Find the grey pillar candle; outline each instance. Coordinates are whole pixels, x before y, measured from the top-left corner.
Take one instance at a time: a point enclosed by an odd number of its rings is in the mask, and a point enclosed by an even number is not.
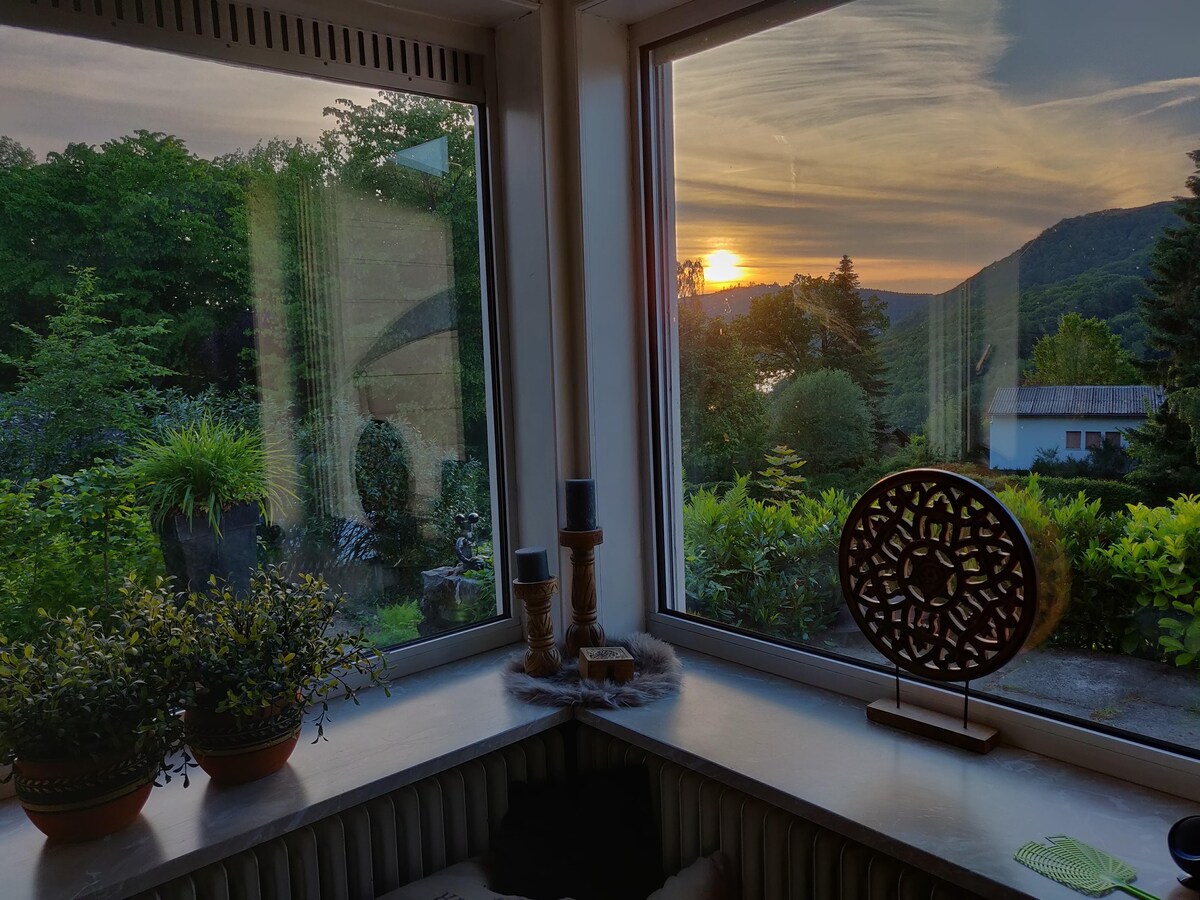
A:
[[[543,582],[549,580],[550,576],[548,567],[547,552],[545,548],[533,547],[516,550],[516,573],[518,581],[526,583]]]
[[[595,479],[568,479],[565,483],[566,531],[591,531],[597,529],[596,497]]]

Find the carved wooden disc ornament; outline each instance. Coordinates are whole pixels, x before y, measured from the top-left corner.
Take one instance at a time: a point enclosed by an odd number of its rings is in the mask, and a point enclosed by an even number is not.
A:
[[[842,590],[851,613],[868,640],[884,657],[912,674],[943,681],[966,681],[997,671],[1021,649],[1033,626],[1038,597],[1037,578],[1032,550],[1020,524],[992,493],[967,477],[934,469],[913,469],[881,479],[860,498],[849,515],[841,537],[839,562]]]

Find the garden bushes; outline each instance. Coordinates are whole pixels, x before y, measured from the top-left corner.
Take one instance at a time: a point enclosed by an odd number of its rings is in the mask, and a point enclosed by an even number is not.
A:
[[[829,490],[817,497],[798,497],[789,502],[761,501],[749,497],[748,478],[743,475],[722,496],[702,489],[685,502],[683,519],[688,611],[727,624],[794,640],[806,640],[833,622],[840,604],[837,569],[837,548],[843,523],[850,509],[845,495]]]

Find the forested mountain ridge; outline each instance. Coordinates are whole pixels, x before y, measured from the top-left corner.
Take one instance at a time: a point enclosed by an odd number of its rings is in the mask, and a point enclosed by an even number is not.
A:
[[[939,411],[930,407],[930,395],[957,406],[964,391],[971,391],[972,429],[977,432],[988,401],[1001,383],[1013,384],[1036,339],[1055,331],[1059,317],[1068,311],[1103,318],[1135,356],[1144,356],[1145,328],[1137,312],[1137,298],[1146,292],[1150,253],[1162,229],[1178,223],[1173,200],[1136,208],[1104,210],[1062,220],[1008,256],[993,263],[952,290],[934,297],[883,335],[879,349],[886,364],[889,389],[883,401],[883,415],[890,424],[909,430],[923,430]],[[943,439],[954,444],[963,436],[942,434]],[[978,365],[989,344],[993,349],[982,366]],[[930,367],[931,347],[940,364]],[[935,421],[933,430],[945,429]]]

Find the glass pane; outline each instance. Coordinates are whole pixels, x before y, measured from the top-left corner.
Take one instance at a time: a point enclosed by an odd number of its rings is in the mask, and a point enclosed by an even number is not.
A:
[[[104,605],[129,572],[203,584],[209,572],[243,585],[252,566],[276,564],[293,574],[315,573],[351,598],[345,614],[387,646],[498,616],[492,549],[494,493],[481,268],[477,109],[468,105],[242,68],[78,39],[0,27],[0,208],[0,467],[5,518],[0,559],[0,631],[16,638],[37,629],[37,606]],[[239,437],[266,444],[268,516],[253,505],[223,508],[223,560],[192,562],[197,541],[213,540],[202,509],[190,529],[178,527],[176,502],[152,516],[155,488],[126,469],[148,439],[179,453],[190,434],[194,442],[233,440],[228,466],[239,472],[251,455]],[[69,524],[93,484],[120,524],[110,535]]]
[[[1174,560],[1171,541],[1200,542],[1199,472],[1194,435],[1200,333],[1181,305],[1197,288],[1198,165],[1200,64],[1189,36],[1200,30],[1200,9],[1158,0],[1139,5],[1135,33],[1121,4],[1033,4],[1009,1],[861,0],[671,62],[683,509],[684,588],[674,610],[826,652],[882,664],[842,603],[837,570],[838,536],[850,506],[877,479],[896,470],[932,465],[969,476],[998,493],[1032,538],[1042,580],[1042,615],[1026,652],[980,685],[993,696],[1191,749],[1200,741],[1200,616],[1190,611],[1200,583],[1200,559]],[[1139,540],[1158,546],[1153,564],[1134,556],[1128,547]],[[1177,567],[1166,585],[1153,572],[1167,563]],[[1191,197],[1186,223],[1173,196]]]

